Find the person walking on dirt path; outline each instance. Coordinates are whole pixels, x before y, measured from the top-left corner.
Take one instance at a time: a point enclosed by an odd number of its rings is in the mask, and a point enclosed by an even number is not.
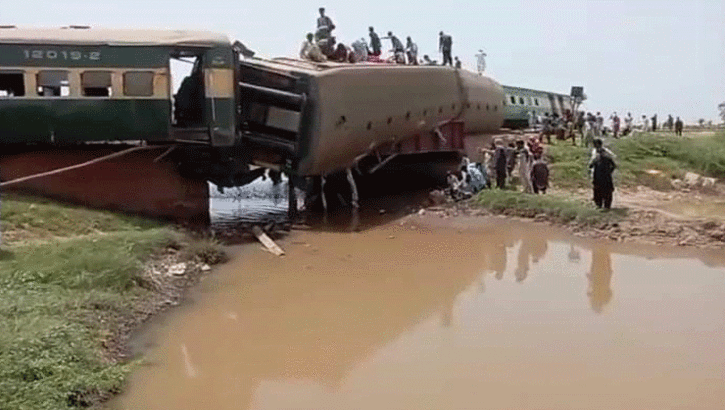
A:
[[[369,54],[373,56],[380,56],[382,51],[382,45],[381,41],[379,37],[372,26],[370,26],[369,29],[370,44],[372,48],[371,52]]]
[[[608,154],[601,139],[598,138],[594,140],[594,145],[596,154],[590,163],[589,168],[593,169],[592,177],[593,181],[593,199],[597,208],[611,209],[612,197],[614,189],[612,174],[616,167],[613,156]]]
[[[453,60],[451,56],[452,48],[452,36],[448,35],[441,31],[439,34],[439,50],[443,56],[443,61],[442,65],[444,66],[447,64],[453,66]]]
[[[678,116],[675,122],[675,135],[678,136],[682,136],[683,126],[683,122],[680,118],[679,116]]]
[[[657,114],[654,114],[652,118],[652,132],[656,132],[657,130]]]

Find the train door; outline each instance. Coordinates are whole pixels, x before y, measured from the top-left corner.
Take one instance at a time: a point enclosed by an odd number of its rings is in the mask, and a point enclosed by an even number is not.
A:
[[[171,122],[174,138],[178,140],[209,140],[207,121],[205,114],[205,92],[203,62],[203,51],[190,49],[171,51],[169,66],[171,74],[172,113]]]

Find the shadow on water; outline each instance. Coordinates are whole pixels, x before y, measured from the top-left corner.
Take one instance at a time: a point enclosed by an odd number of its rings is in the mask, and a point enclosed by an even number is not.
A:
[[[385,170],[364,177],[357,175],[356,180],[360,198],[360,207],[354,210],[350,205],[351,190],[346,178],[340,175],[330,177],[326,184],[327,200],[331,205],[328,211],[324,212],[317,206],[302,212],[299,219],[294,222],[297,226],[316,231],[337,232],[358,232],[386,224],[425,207],[430,190],[440,185],[444,171],[454,161],[450,158],[431,170],[418,164],[392,163]],[[261,178],[243,187],[226,190],[223,195],[214,186],[210,187],[211,196],[210,207],[211,231],[235,244],[234,238],[248,237],[253,225],[262,225],[271,236],[282,237],[292,224],[288,217],[288,182],[286,178],[276,185],[269,179]],[[301,193],[297,203],[302,207],[303,197]]]

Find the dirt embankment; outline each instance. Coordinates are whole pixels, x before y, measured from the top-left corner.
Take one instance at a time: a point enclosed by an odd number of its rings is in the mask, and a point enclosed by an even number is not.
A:
[[[686,198],[688,193],[664,193],[641,188],[643,189],[618,192],[614,206],[619,208],[622,216],[599,222],[581,222],[576,220],[564,222],[559,218],[532,209],[510,208],[495,210],[483,207],[473,198],[468,200],[456,202],[449,200],[430,207],[421,212],[435,214],[444,219],[460,215],[475,216],[487,216],[498,215],[521,219],[543,224],[563,227],[576,236],[625,242],[679,246],[688,246],[714,248],[725,248],[725,217],[721,218],[711,215],[697,217],[666,210],[674,198]],[[707,204],[722,199],[714,196],[697,194],[698,202]],[[589,199],[584,191],[567,191],[571,198]],[[560,190],[557,195],[563,195]]]

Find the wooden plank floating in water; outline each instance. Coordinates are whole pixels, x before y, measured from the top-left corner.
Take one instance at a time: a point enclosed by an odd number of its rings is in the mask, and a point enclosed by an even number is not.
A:
[[[252,230],[257,239],[271,252],[277,256],[281,256],[285,254],[285,252],[265,233],[263,231],[260,227],[255,225]]]

